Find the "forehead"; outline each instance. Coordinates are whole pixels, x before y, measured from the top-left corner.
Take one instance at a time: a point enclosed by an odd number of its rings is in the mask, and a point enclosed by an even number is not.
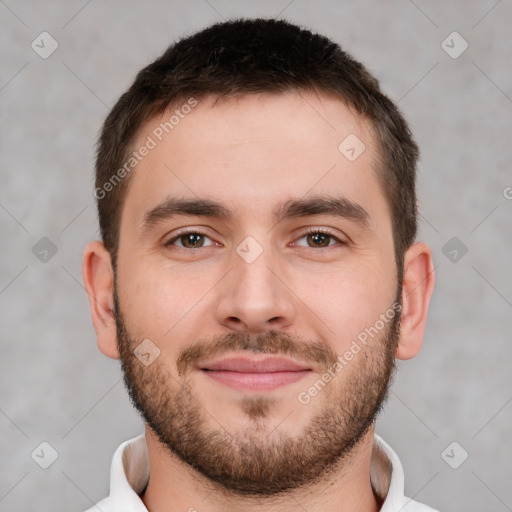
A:
[[[369,124],[349,109],[339,98],[295,92],[279,94],[257,94],[231,98],[187,99],[144,124],[134,145],[135,152],[144,146],[151,147],[134,169],[125,203],[126,216],[130,222],[139,223],[145,212],[168,197],[210,197],[226,205],[234,212],[262,215],[264,211],[275,212],[275,207],[286,200],[303,197],[310,193],[321,194],[337,193],[363,204],[368,211],[387,208],[375,174],[376,146]]]

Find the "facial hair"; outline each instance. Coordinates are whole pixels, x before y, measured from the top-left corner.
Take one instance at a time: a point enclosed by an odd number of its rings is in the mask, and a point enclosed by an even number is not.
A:
[[[176,363],[177,371],[164,367],[159,356],[151,365],[145,366],[134,356],[134,350],[142,342],[128,333],[115,288],[114,293],[118,343],[124,380],[132,402],[150,428],[162,443],[172,454],[226,491],[239,495],[270,496],[317,482],[339,467],[373,424],[385,401],[395,367],[395,354],[400,328],[400,308],[392,319],[326,386],[314,400],[325,400],[322,409],[312,418],[299,435],[287,435],[275,430],[270,436],[264,421],[275,402],[269,397],[247,397],[241,401],[242,409],[251,421],[252,427],[230,433],[212,419],[195,393],[190,378],[190,370],[195,361],[234,350],[238,350],[296,356],[303,360],[322,364],[327,371],[338,360],[335,353],[325,343],[297,340],[280,331],[267,331],[256,337],[244,332],[233,332],[210,341],[200,340],[190,345],[179,354]]]

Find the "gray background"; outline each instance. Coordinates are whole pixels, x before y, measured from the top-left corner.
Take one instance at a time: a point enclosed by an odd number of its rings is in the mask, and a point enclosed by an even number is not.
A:
[[[421,237],[433,247],[437,279],[424,346],[418,358],[402,364],[377,430],[400,455],[405,469],[407,495],[446,511],[512,511],[512,394],[511,359],[512,307],[511,270],[512,158],[512,0],[452,1],[246,1],[208,0],[156,2],[86,1],[48,2],[0,0],[0,56],[1,158],[0,218],[2,233],[0,266],[1,344],[0,429],[0,511],[83,510],[108,493],[110,457],[121,442],[143,431],[140,421],[132,410],[123,387],[118,363],[102,356],[97,349],[80,272],[84,244],[98,236],[93,196],[93,146],[100,126],[110,107],[133,79],[136,72],[159,55],[173,40],[226,17],[281,16],[330,36],[367,65],[406,114],[422,150],[420,171]],[[49,32],[60,46],[48,59],[42,59],[30,46],[43,30]],[[50,442],[60,457],[45,471],[30,456],[42,441]],[[451,58],[441,44],[455,30],[470,44],[459,58]],[[33,245],[47,236],[57,247],[57,253],[45,255]],[[470,457],[455,470],[440,455],[453,440],[461,445],[447,451],[452,466],[461,462],[464,448]],[[451,36],[443,46],[453,53],[460,50],[462,41]],[[469,250],[461,259],[463,244]]]

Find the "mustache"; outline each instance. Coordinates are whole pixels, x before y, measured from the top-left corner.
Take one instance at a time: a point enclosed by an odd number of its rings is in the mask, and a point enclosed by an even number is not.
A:
[[[304,362],[311,362],[321,366],[325,371],[334,365],[338,360],[336,353],[326,344],[315,341],[306,341],[293,338],[285,333],[271,330],[255,336],[245,332],[235,332],[227,334],[211,341],[197,341],[182,351],[177,358],[177,367],[179,376],[185,375],[195,365],[202,360],[234,351],[250,351],[254,353],[277,354],[286,355]]]

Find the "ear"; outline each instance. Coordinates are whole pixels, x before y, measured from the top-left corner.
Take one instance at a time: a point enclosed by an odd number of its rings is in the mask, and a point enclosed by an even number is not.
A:
[[[95,241],[87,245],[84,252],[82,269],[83,279],[89,300],[92,319],[97,337],[97,343],[100,351],[108,357],[116,359],[120,357],[117,345],[117,331],[115,319],[113,291],[114,276],[110,254],[101,242]]]
[[[417,242],[406,251],[404,259],[404,281],[402,291],[402,317],[400,331],[400,337],[397,348],[396,357],[403,360],[409,359],[417,355],[421,348],[427,319],[428,309],[435,282],[432,251],[424,242]]]

